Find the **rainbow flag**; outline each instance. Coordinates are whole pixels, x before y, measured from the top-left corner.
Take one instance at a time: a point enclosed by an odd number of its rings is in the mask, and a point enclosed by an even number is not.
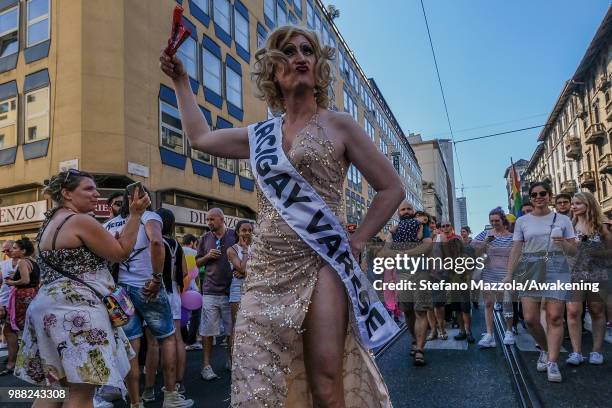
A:
[[[511,197],[513,204],[513,213],[517,218],[523,215],[521,210],[522,202],[521,194],[520,189],[520,181],[513,162],[511,157],[511,188],[512,186],[511,193]]]

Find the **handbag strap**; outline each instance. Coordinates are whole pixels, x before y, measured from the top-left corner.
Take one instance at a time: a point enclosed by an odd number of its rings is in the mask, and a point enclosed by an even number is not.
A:
[[[105,297],[97,290],[87,283],[81,279],[64,271],[58,267],[46,257],[43,254],[40,248],[40,240],[38,240],[37,245],[38,252],[39,256],[47,266],[49,266],[51,269],[67,278],[82,284],[92,290],[97,297],[102,301]],[[62,221],[56,230],[54,234],[52,245],[53,250],[55,250],[55,245],[59,230],[62,228],[68,219],[76,214],[70,214]],[[42,230],[40,233],[40,237],[42,237]],[[45,230],[48,224],[48,223],[44,227]]]
[[[556,211],[554,214],[554,215],[550,228],[549,236],[547,242],[547,247],[546,251],[545,258],[548,258],[550,251],[550,243],[553,229],[556,221],[557,215]]]

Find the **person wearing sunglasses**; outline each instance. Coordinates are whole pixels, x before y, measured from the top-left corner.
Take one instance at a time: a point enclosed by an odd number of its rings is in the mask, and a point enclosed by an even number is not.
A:
[[[205,266],[207,271],[202,286],[202,309],[199,333],[203,337],[204,349],[202,356],[201,378],[208,381],[218,378],[210,363],[214,336],[231,336],[233,330],[230,297],[231,285],[233,278],[232,268],[227,255],[227,250],[238,242],[238,238],[235,231],[226,227],[223,211],[219,208],[211,208],[206,215],[207,226],[211,230],[201,237],[196,262],[198,267]],[[231,358],[229,354],[225,357],[225,368],[231,371]]]
[[[123,204],[123,192],[114,192],[107,198],[107,205],[109,209],[109,220],[120,215]]]
[[[570,282],[570,271],[566,256],[573,256],[576,252],[575,234],[571,220],[565,215],[553,212],[550,208],[552,194],[549,184],[542,182],[536,182],[530,186],[529,195],[534,208],[533,212],[518,218],[516,222],[506,278],[504,282],[512,282],[514,278],[527,284],[538,283],[554,284],[558,282],[565,284]],[[519,292],[525,322],[531,334],[542,349],[536,365],[537,372],[546,372],[549,382],[562,382],[562,376],[557,363],[563,338],[563,316],[568,292],[560,288],[539,288],[535,290],[524,290]],[[546,316],[547,331],[542,325],[540,311],[543,303]]]

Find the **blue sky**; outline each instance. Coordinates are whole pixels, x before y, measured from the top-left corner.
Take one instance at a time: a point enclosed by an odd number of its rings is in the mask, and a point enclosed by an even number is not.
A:
[[[565,82],[573,74],[610,4],[603,0],[570,1],[564,0],[513,1],[471,0],[424,0],[425,7],[456,140],[536,125],[544,123]],[[342,14],[335,22],[366,74],[376,80],[405,133],[420,132],[425,139],[450,137],[419,0],[391,0],[377,1],[355,0],[324,0],[324,4],[334,4]],[[511,158],[530,159],[540,130],[536,129],[478,141],[456,144],[467,200],[469,224],[475,232],[482,229],[487,222],[489,210],[499,205],[508,209],[503,174]],[[455,168],[456,186],[462,185],[456,164]]]

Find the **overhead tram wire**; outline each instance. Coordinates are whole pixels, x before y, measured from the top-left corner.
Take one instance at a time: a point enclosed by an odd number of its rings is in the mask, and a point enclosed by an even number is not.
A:
[[[454,135],[451,123],[446,100],[436,57],[426,13],[424,6],[423,0],[420,0],[421,5],[426,27],[431,50],[434,61],[434,64],[441,93],[444,107],[446,115],[448,125],[455,154],[457,160],[456,160],[459,172],[462,189],[462,195],[463,193],[463,187],[464,185],[461,167],[461,163],[459,159],[455,141],[454,140]]]
[[[483,139],[503,135],[519,132],[544,127],[547,125],[545,124],[542,125],[539,125],[523,128],[506,131],[477,137],[469,138],[458,140],[453,142],[455,146],[456,144],[471,141]]]

